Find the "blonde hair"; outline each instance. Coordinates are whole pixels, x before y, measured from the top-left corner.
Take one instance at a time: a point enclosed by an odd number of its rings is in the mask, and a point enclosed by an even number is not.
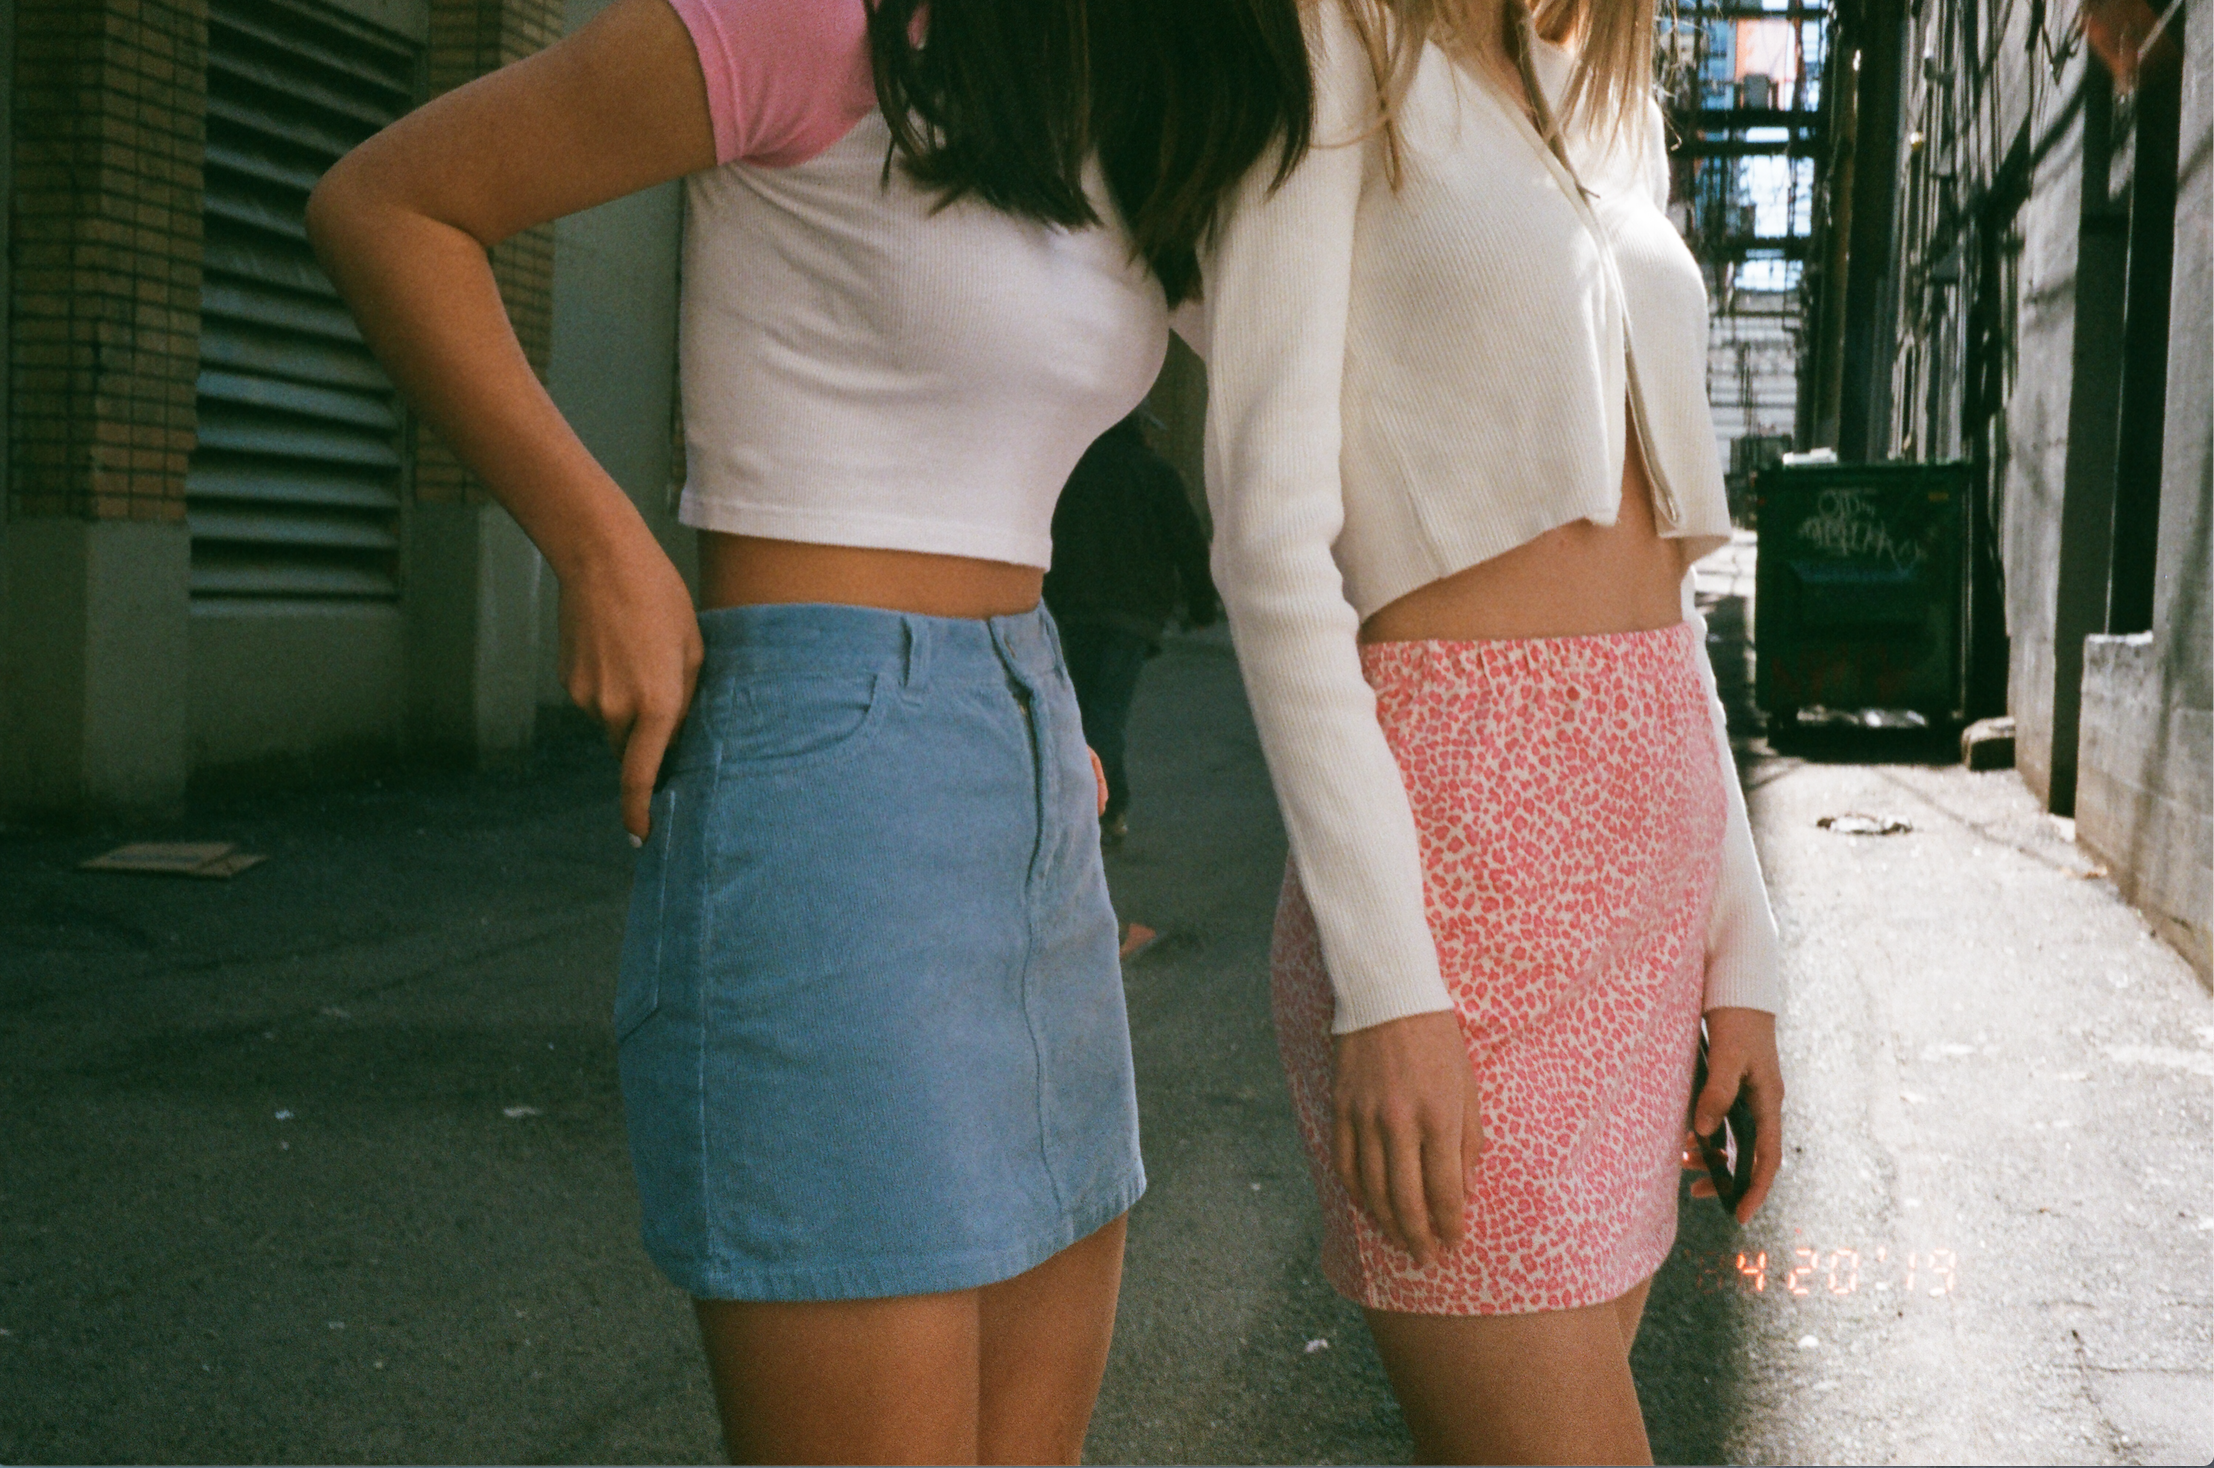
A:
[[[1501,6],[1501,39],[1520,76],[1548,145],[1566,161],[1562,130],[1566,121],[1592,130],[1611,143],[1627,127],[1638,126],[1653,87],[1657,0],[1527,0],[1473,0]],[[1463,31],[1462,4],[1454,0],[1319,0],[1340,4],[1367,54],[1378,97],[1376,125],[1385,139],[1387,175],[1395,189],[1401,180],[1403,160],[1398,114],[1427,40],[1454,40]],[[1557,118],[1537,80],[1531,49],[1531,35],[1573,50],[1576,56]]]

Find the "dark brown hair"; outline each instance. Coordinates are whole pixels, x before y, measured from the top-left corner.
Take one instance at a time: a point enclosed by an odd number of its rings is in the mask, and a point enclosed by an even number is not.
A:
[[[876,89],[905,171],[949,202],[970,195],[1014,215],[1077,229],[1102,222],[1082,183],[1087,161],[1095,155],[1136,250],[1159,277],[1173,305],[1197,293],[1197,253],[1229,191],[1275,147],[1279,183],[1303,154],[1311,131],[1313,93],[1297,0],[867,0]]]

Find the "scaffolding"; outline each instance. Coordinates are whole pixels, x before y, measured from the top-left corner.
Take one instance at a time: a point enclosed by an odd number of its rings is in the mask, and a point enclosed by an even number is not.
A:
[[[1823,162],[1820,111],[1831,15],[1828,5],[1804,3],[1745,4],[1743,0],[1690,0],[1662,15],[1659,42],[1660,80],[1670,124],[1675,221],[1705,273],[1711,313],[1708,389],[1734,506],[1741,507],[1749,472],[1793,447],[1801,348],[1806,336],[1804,269],[1813,232],[1815,195]]]

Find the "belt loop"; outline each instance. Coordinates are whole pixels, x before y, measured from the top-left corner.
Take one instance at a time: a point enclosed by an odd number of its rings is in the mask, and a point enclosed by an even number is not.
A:
[[[903,676],[903,688],[911,698],[919,696],[926,685],[929,673],[931,646],[930,629],[913,617],[902,617],[902,626],[905,642],[905,654]]]
[[[1058,629],[1058,625],[1042,598],[1032,616],[1042,639],[1046,660],[1054,672],[1067,676],[1064,647]]]

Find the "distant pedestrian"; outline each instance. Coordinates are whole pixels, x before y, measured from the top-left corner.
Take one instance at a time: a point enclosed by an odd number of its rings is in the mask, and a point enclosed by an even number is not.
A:
[[[1207,566],[1208,544],[1180,474],[1146,443],[1138,412],[1118,422],[1090,446],[1074,470],[1053,517],[1054,561],[1044,583],[1044,598],[1059,627],[1085,735],[1104,767],[1109,794],[1102,818],[1102,838],[1111,844],[1123,837],[1130,794],[1125,762],[1126,726],[1145,660],[1157,654],[1165,627],[1180,615],[1186,628],[1213,625],[1222,609]]]

